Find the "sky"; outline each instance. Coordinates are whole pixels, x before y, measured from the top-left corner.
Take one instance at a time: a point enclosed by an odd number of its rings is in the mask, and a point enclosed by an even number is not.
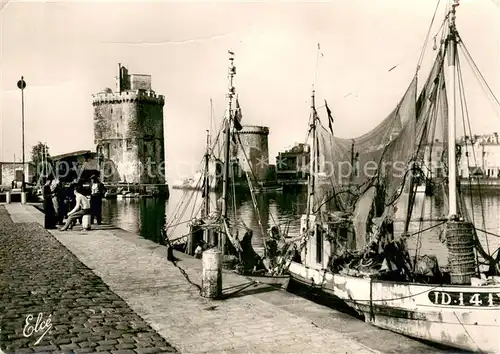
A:
[[[328,2],[134,2],[130,1],[82,2],[68,1],[58,2],[4,1],[0,17],[0,161],[21,160],[21,94],[16,84],[22,74],[28,84],[25,93],[25,135],[27,160],[32,146],[39,141],[46,142],[52,155],[83,149],[93,149],[92,95],[107,87],[114,88],[118,62],[126,65],[131,73],[151,74],[153,90],[165,96],[164,123],[168,180],[173,181],[190,175],[201,161],[210,120],[210,99],[213,99],[214,120],[220,122],[226,109],[228,50],[235,52],[236,79],[235,84],[242,110],[244,124],[264,125],[270,127],[269,144],[271,164],[280,151],[305,140],[309,115],[311,90],[314,82],[318,107],[327,99],[335,119],[335,133],[342,137],[353,137],[364,133],[376,125],[393,109],[411,81],[437,1],[433,0],[335,0]],[[465,43],[482,73],[496,94],[500,97],[500,7],[491,0],[462,0],[457,12],[457,25]],[[500,117],[472,75],[464,72],[473,129],[475,133],[500,132]],[[442,0],[431,34],[436,33],[444,18],[445,0]],[[424,77],[434,54],[431,39],[421,70]],[[319,42],[321,56],[316,55]],[[326,113],[320,109],[323,120]]]

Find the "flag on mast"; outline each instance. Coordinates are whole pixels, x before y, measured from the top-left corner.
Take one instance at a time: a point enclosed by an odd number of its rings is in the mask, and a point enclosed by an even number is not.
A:
[[[238,97],[236,97],[236,102],[234,116],[234,128],[239,131],[243,128],[241,124],[242,115],[241,110],[239,103]]]
[[[333,120],[332,113],[330,109],[327,104],[327,102],[325,99],[325,105],[328,116],[329,128],[333,136]]]

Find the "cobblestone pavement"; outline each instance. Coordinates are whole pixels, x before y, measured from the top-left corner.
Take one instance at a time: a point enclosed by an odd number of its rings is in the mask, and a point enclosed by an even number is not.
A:
[[[170,345],[139,316],[95,274],[36,222],[14,224],[4,206],[0,206],[0,349],[7,353],[14,352],[63,352],[144,353],[177,352],[174,348]],[[26,328],[26,320],[29,315],[33,316]],[[35,345],[47,328],[47,334]],[[35,327],[39,314],[41,314],[39,325]],[[46,321],[47,327],[44,328],[42,321]],[[48,318],[52,327],[48,329]]]

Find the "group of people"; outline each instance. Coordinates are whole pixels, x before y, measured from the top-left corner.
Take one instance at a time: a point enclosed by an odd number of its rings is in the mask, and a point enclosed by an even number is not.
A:
[[[58,225],[63,225],[61,232],[71,228],[79,221],[82,223],[82,219],[85,215],[89,215],[91,219],[91,225],[95,219],[100,226],[102,221],[102,201],[105,191],[105,187],[96,176],[91,176],[91,188],[90,199],[85,196],[83,186],[75,181],[71,183],[69,187],[64,187],[59,180],[51,176],[46,178],[43,189],[43,205],[45,214],[44,227],[47,229],[56,229]]]

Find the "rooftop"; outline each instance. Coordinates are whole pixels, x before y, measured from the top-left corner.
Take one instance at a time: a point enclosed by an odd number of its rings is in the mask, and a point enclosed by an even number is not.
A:
[[[75,157],[90,154],[94,153],[90,150],[79,150],[77,151],[71,152],[63,154],[51,156],[50,158],[53,160],[59,160],[70,157]]]
[[[5,164],[13,164],[22,165],[22,162],[20,161],[0,161],[0,165]],[[26,159],[25,164],[32,164],[32,162],[27,160]]]
[[[471,136],[463,136],[459,138],[459,143],[473,143],[471,144],[477,143],[483,145],[500,145],[499,137],[497,132],[494,132],[494,133],[478,135],[479,134],[475,134]]]

